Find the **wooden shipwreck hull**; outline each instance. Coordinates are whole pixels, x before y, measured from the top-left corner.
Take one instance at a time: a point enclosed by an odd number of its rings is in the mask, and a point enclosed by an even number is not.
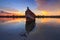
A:
[[[26,21],[35,21],[35,15],[27,6],[27,9],[25,13],[26,19]]]

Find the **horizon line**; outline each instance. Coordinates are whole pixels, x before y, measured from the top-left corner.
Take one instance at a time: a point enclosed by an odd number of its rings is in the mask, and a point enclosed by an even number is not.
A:
[[[35,18],[60,18],[60,15],[56,16],[47,16],[41,15],[43,16],[35,16]],[[26,18],[26,16],[0,16],[0,18]]]

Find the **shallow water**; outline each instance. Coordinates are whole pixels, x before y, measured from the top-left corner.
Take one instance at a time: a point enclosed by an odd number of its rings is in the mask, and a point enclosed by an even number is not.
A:
[[[26,19],[24,18],[0,18],[0,40],[60,40],[60,19],[56,18],[36,18],[36,21],[32,22],[26,22]],[[29,30],[29,28],[28,29],[27,31],[26,27],[29,27],[31,26],[32,30]],[[34,27],[33,28],[33,26],[34,26]]]

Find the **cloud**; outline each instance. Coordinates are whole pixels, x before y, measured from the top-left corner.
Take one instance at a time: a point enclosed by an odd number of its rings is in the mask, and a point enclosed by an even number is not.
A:
[[[36,0],[37,4],[39,9],[42,10],[53,11],[60,10],[60,0]]]
[[[3,11],[11,13],[21,14],[24,13],[14,8],[6,7],[0,7],[0,10],[4,10]]]
[[[18,10],[13,8],[5,7],[0,7],[0,10],[8,11],[13,12],[18,12]]]

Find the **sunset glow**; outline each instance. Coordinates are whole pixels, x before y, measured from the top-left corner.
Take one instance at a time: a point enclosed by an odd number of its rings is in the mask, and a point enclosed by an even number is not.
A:
[[[9,4],[8,5],[6,1],[1,1],[1,4],[0,4],[1,7],[0,7],[0,10],[3,10],[5,13],[0,13],[0,16],[7,16],[8,15],[8,16],[25,16],[25,11],[26,11],[27,5],[30,8],[30,10],[32,10],[34,14],[35,13],[36,16],[39,16],[42,15],[42,16],[52,16],[54,15],[57,16],[58,15],[58,16],[60,15],[60,4],[59,3],[60,3],[60,1],[59,0],[53,0],[53,1],[51,0],[46,1],[46,0],[34,0],[32,1],[32,0],[26,0],[26,1],[23,0],[23,1],[17,1],[17,0],[16,1],[12,1],[10,2],[10,0],[8,2],[9,2]],[[50,18],[46,20],[46,18],[43,19],[40,19],[43,24],[44,22],[48,22],[52,20]],[[56,22],[59,22],[59,20],[58,19],[55,19]],[[32,5],[31,3],[33,3]],[[5,5],[3,5],[4,3]],[[9,5],[9,4],[11,4]],[[21,5],[21,4],[23,4]],[[13,6],[13,5],[15,5]],[[57,2],[56,1],[57,1]],[[58,1],[59,1],[59,2]],[[13,2],[13,3],[12,3]],[[16,3],[15,3],[16,2]],[[1,4],[2,4],[2,5]],[[3,6],[2,6],[3,5]]]

